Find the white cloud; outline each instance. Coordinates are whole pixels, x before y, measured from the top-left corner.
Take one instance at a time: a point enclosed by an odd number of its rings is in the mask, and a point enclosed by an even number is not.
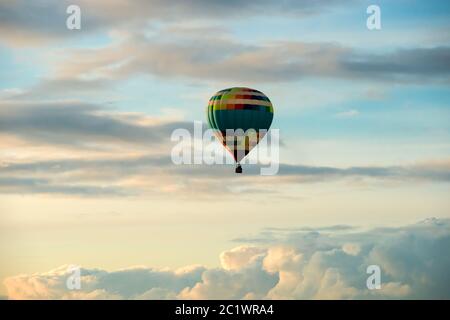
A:
[[[361,113],[358,110],[352,109],[351,110],[340,112],[335,115],[339,118],[350,118],[358,116]]]
[[[304,228],[282,234],[276,242],[258,246],[241,246],[221,253],[222,268],[207,268],[200,266],[190,266],[176,270],[136,267],[111,272],[98,269],[81,269],[81,290],[70,291],[64,286],[69,275],[67,265],[48,272],[16,276],[5,279],[5,284],[10,299],[234,299],[381,299],[401,298],[450,299],[450,258],[446,253],[450,244],[450,220],[430,219],[417,224],[395,228],[381,228],[360,232],[350,228],[346,231],[314,231]],[[366,267],[373,264],[380,265],[382,290],[367,290],[366,285]]]
[[[226,270],[237,270],[256,261],[260,257],[266,253],[266,250],[263,248],[252,246],[243,245],[245,246],[240,246],[230,250],[221,253],[220,258],[222,267]]]
[[[348,254],[351,255],[355,256],[359,254],[361,250],[360,246],[358,244],[354,243],[345,243],[342,248],[343,251]]]
[[[333,0],[322,1],[298,0],[289,0],[280,2],[267,0],[254,2],[250,1],[241,2],[231,1],[201,0],[188,1],[180,0],[173,0],[169,6],[165,1],[155,0],[138,0],[122,1],[100,0],[94,1],[80,0],[76,3],[81,7],[83,33],[99,33],[109,31],[142,29],[155,22],[165,24],[194,21],[225,22],[231,18],[238,19],[245,19],[249,17],[273,15],[284,16],[289,15],[299,17],[326,12],[335,7],[341,5],[341,1]],[[80,33],[72,33],[66,27],[65,22],[67,18],[66,8],[74,2],[67,0],[53,1],[49,0],[33,1],[0,1],[0,34],[4,43],[14,46],[37,46],[53,41],[62,41],[66,38],[80,36]]]
[[[299,267],[302,260],[302,254],[297,253],[295,249],[293,248],[281,246],[277,246],[269,248],[268,252],[263,261],[263,268],[269,272],[273,273],[280,270],[289,271],[295,270]]]
[[[210,83],[211,81],[267,83],[292,82],[310,78],[338,79],[343,80],[379,81],[410,82],[421,82],[425,79],[435,82],[448,81],[450,71],[447,62],[450,51],[450,47],[439,47],[427,48],[417,47],[406,50],[396,50],[378,55],[357,48],[345,46],[338,43],[293,41],[268,41],[254,44],[227,37],[205,37],[203,33],[182,36],[182,42],[176,33],[169,35],[159,34],[149,37],[136,32],[105,47],[81,49],[74,52],[61,52],[54,68],[53,78],[57,85],[61,80],[78,79],[94,79],[99,82],[124,79],[134,75],[146,74],[165,79],[170,78],[183,78]],[[343,112],[343,116],[355,116],[356,110]],[[69,85],[74,86],[73,81],[69,81]]]

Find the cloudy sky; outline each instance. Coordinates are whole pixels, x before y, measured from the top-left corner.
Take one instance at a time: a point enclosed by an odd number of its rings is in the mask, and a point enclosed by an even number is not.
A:
[[[13,1],[0,1],[0,296],[12,298],[365,298],[450,298],[450,259],[444,253],[450,245],[450,103],[450,4],[445,1],[334,1],[213,1],[110,1]],[[259,176],[259,165],[244,165],[244,174],[236,178],[232,165],[174,165],[171,160],[171,132],[179,127],[193,131],[193,121],[204,121],[207,101],[216,91],[233,86],[258,88],[272,100],[275,114],[272,128],[280,130],[279,174],[272,176]],[[382,290],[366,289],[366,266],[378,264],[382,272]],[[65,286],[69,265],[81,266],[82,290],[70,291]],[[66,29],[67,7],[75,2],[81,9],[81,30]],[[367,7],[375,3],[381,7],[381,30],[366,29]]]

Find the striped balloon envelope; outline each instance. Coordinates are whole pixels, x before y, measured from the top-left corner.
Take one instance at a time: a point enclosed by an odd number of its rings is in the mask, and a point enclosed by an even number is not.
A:
[[[209,125],[215,132],[216,135],[225,147],[229,150],[237,164],[236,172],[241,173],[242,169],[239,163],[259,142],[264,136],[270,127],[273,119],[273,105],[267,96],[258,90],[241,87],[234,87],[219,91],[210,98],[207,110],[207,117]]]

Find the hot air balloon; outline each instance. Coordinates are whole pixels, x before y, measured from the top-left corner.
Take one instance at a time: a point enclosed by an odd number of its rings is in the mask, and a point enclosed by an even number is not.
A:
[[[273,107],[271,102],[267,96],[261,92],[255,89],[240,87],[234,87],[219,91],[210,98],[207,109],[207,118],[209,126],[213,129],[220,142],[230,151],[236,163],[235,173],[242,173],[242,169],[240,162],[259,142],[270,127],[273,119]],[[240,133],[235,131],[242,128]]]

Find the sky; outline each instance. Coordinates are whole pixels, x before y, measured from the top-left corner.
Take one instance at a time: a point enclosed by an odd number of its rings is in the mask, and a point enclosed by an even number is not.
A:
[[[450,259],[444,253],[450,244],[450,32],[450,4],[445,1],[336,1],[268,1],[176,1],[142,0],[0,1],[0,297],[14,299],[168,299],[222,298],[245,299],[343,299],[450,298]],[[272,129],[280,130],[279,173],[273,176],[258,175],[261,164],[243,164],[244,175],[236,176],[232,165],[175,165],[171,159],[171,132],[182,127],[192,132],[195,120],[206,123],[205,109],[211,96],[221,89],[238,86],[254,88],[266,93],[275,108]],[[373,264],[381,266],[382,289],[366,289],[366,267]],[[68,30],[66,8],[73,3],[81,8],[81,30]],[[368,30],[366,8],[375,3],[381,10],[381,30]],[[71,264],[81,268],[82,290],[69,290],[65,285]]]

